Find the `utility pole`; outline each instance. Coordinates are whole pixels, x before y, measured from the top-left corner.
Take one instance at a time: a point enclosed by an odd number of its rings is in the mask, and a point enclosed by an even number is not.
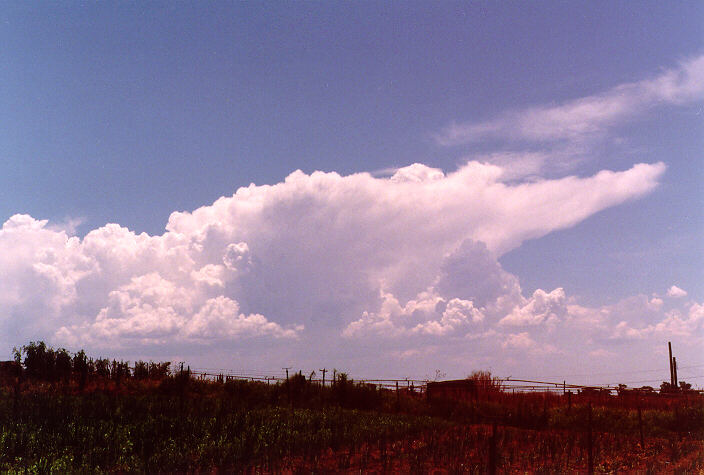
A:
[[[322,385],[324,388],[325,384],[325,375],[327,371],[326,368],[320,369],[323,375],[322,378]]]
[[[675,376],[673,364],[672,349],[671,342],[668,342],[669,356],[669,364],[671,380],[671,386],[674,387],[675,385]]]
[[[287,396],[289,404],[291,407],[291,411],[293,411],[292,404],[291,395],[291,391],[289,381],[289,372],[288,370],[292,368],[290,367],[284,367],[286,368],[281,368],[286,371],[286,384]]]
[[[673,389],[677,389],[678,385],[677,366],[676,358],[674,357],[673,356],[672,360],[674,380],[673,381]]]

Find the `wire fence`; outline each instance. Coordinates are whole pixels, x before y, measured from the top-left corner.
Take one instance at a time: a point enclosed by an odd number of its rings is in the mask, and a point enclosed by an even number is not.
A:
[[[604,384],[600,385],[589,385],[569,383],[565,381],[557,382],[530,380],[511,378],[498,379],[493,383],[495,388],[504,392],[517,393],[551,393],[558,394],[590,392],[594,393],[615,395],[625,390],[641,390],[659,392],[658,388],[649,387],[641,388],[627,388],[623,385]],[[287,377],[281,374],[276,375],[241,371],[214,371],[201,368],[190,370],[190,373],[199,379],[227,381],[234,380],[255,381],[270,384],[286,383]],[[428,383],[443,382],[425,379],[353,379],[355,383],[372,385],[381,389],[406,391],[422,394],[426,392]],[[323,378],[314,373],[307,375],[301,372],[291,373],[290,377],[301,374],[310,383],[327,386],[333,384],[338,376],[334,374],[327,378]],[[704,394],[702,390],[694,390],[700,394]],[[643,382],[653,382],[661,380],[648,380]]]

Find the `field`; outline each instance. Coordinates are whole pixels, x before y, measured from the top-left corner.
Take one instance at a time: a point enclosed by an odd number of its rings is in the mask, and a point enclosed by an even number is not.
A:
[[[407,391],[387,391],[351,381],[343,375],[324,387],[298,374],[279,384],[234,380],[212,381],[195,379],[186,371],[171,372],[164,366],[144,364],[141,370],[124,371],[119,364],[109,365],[110,372],[98,374],[95,362],[81,354],[77,372],[72,357],[69,371],[57,372],[55,354],[53,370],[45,347],[43,367],[30,360],[3,372],[0,400],[0,472],[60,473],[81,471],[98,472],[234,471],[255,473],[306,472],[418,472],[423,473],[552,472],[594,472],[697,473],[704,470],[704,401],[699,394],[616,396],[537,394],[511,394],[497,390],[483,372],[472,376],[483,385],[466,400],[433,398]]]

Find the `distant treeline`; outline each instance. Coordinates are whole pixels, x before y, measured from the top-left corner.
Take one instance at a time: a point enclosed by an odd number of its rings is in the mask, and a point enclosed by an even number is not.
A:
[[[106,383],[118,386],[128,382],[133,390],[138,392],[146,389],[138,383],[144,382],[163,394],[173,394],[188,395],[223,393],[252,406],[293,404],[299,407],[317,407],[333,405],[346,408],[363,409],[392,409],[398,401],[392,394],[375,386],[351,380],[346,373],[338,372],[328,385],[322,386],[300,372],[294,373],[286,380],[272,384],[227,378],[221,375],[214,380],[199,380],[194,378],[189,368],[172,368],[170,362],[136,361],[133,366],[127,361],[113,359],[88,357],[83,349],[73,354],[63,348],[55,349],[40,341],[13,349],[14,362],[8,367],[0,367],[0,380],[13,379],[18,390],[23,381],[27,382],[33,381],[77,387],[79,391],[95,389],[96,384],[102,390],[107,390]]]
[[[13,348],[13,354],[17,375],[49,382],[67,382],[71,379],[75,379],[84,384],[89,378],[98,377],[119,381],[123,379],[133,378],[138,380],[151,379],[162,379],[169,376],[171,362],[152,362],[136,361],[133,367],[126,361],[104,358],[92,358],[87,356],[84,350],[72,353],[63,348],[55,349],[47,346],[43,341],[28,343],[19,349]]]

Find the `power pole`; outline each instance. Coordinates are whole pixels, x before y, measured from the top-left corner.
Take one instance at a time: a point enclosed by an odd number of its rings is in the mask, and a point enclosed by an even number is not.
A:
[[[678,385],[677,366],[676,358],[674,356],[672,360],[673,370],[674,379],[673,384],[673,389],[677,389]]]
[[[327,371],[326,368],[320,369],[323,375],[322,378],[322,385],[324,388],[325,384],[325,375]]]
[[[288,401],[291,406],[291,411],[293,411],[292,407],[291,392],[289,381],[289,374],[288,370],[292,368],[290,367],[284,367],[286,368],[281,368],[286,371],[286,383],[287,395]]]
[[[671,342],[668,342],[669,356],[669,364],[671,380],[671,386],[674,387],[675,385],[675,380],[673,363],[672,350]]]

